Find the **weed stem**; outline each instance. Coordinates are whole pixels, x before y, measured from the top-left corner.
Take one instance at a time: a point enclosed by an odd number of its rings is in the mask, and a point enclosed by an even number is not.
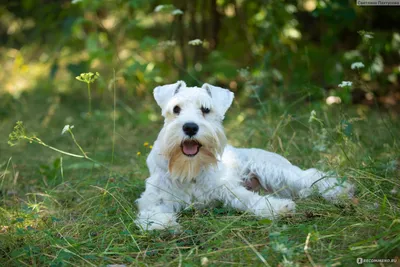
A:
[[[29,141],[34,142],[35,142],[48,148],[63,154],[74,157],[81,158],[85,158],[85,156],[75,154],[63,151],[49,145],[48,145],[39,139],[40,138],[35,137],[31,138],[27,137],[23,137]]]
[[[84,157],[84,158],[88,158],[88,156],[87,155],[77,141],[71,129],[68,129],[69,133],[70,133],[73,140],[76,145],[82,153]]]
[[[88,114],[91,114],[91,96],[90,83],[87,83],[88,89],[88,100],[89,104],[88,102],[89,106],[89,109]]]

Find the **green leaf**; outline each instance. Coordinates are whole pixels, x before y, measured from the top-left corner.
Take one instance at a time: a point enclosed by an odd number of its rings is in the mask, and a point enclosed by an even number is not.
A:
[[[259,223],[262,224],[268,225],[272,223],[272,220],[266,218],[261,220],[260,219]]]

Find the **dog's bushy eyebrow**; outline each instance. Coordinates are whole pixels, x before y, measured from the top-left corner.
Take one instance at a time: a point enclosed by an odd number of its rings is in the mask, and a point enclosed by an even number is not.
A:
[[[198,106],[206,108],[211,108],[212,106],[212,100],[204,95],[203,97],[197,99],[197,101],[196,101]]]
[[[204,86],[206,87],[204,88],[207,92],[210,97],[212,97],[211,91],[209,87],[208,86]]]
[[[174,92],[174,96],[175,95],[179,92],[180,87],[181,89],[182,83],[180,82]]]

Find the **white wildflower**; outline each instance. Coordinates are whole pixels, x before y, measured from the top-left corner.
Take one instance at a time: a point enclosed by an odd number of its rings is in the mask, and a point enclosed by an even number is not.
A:
[[[61,133],[62,135],[66,132],[74,128],[73,124],[72,126],[68,125],[65,125]]]
[[[337,96],[329,96],[328,98],[327,96],[326,103],[326,104],[330,105],[335,104],[340,104],[341,102],[341,98]]]
[[[159,5],[155,7],[154,12],[169,12],[173,13],[173,12],[172,10],[176,8],[174,6],[170,4],[165,4],[167,5]],[[180,9],[178,9],[174,10],[175,11]],[[181,12],[183,13],[182,10]]]
[[[343,87],[347,87],[348,85],[348,87],[352,86],[352,82],[350,81],[342,81],[342,83],[337,86],[342,88]]]
[[[351,64],[351,69],[360,69],[365,67],[365,65],[361,62],[355,62]]]
[[[165,7],[165,5],[159,5],[155,7],[154,12],[158,12],[162,11]]]
[[[179,9],[176,9],[172,11],[171,14],[174,15],[182,15],[183,13],[183,11]]]
[[[204,42],[199,39],[195,39],[190,41],[189,40],[188,44],[191,45],[195,46],[200,45]]]
[[[362,30],[357,32],[359,33],[358,34],[367,41],[369,40],[367,39],[371,39],[375,38],[373,36],[374,33],[373,32],[369,32]]]
[[[72,4],[76,4],[80,2],[82,2],[82,0],[72,0],[71,2]]]

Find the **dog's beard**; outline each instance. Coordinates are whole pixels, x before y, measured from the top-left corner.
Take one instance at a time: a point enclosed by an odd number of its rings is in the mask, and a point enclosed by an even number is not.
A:
[[[175,142],[171,142],[171,140],[179,140],[177,136],[170,136],[166,135],[164,141],[164,156],[169,160],[168,167],[171,179],[182,182],[186,180],[191,181],[195,179],[203,169],[217,166],[218,160],[218,156],[222,156],[222,154],[227,142],[226,137],[223,131],[222,127],[215,127],[208,132],[209,134],[198,139],[187,139]],[[198,153],[193,156],[184,155],[182,146],[183,142],[190,140],[198,142],[200,146]]]
[[[172,179],[176,179],[182,182],[186,180],[192,180],[196,178],[200,172],[203,167],[211,167],[217,165],[217,160],[216,155],[207,149],[203,147],[201,147],[198,153],[194,157],[189,157],[182,153],[181,147],[179,146],[172,150],[169,156],[169,163],[168,167]]]

